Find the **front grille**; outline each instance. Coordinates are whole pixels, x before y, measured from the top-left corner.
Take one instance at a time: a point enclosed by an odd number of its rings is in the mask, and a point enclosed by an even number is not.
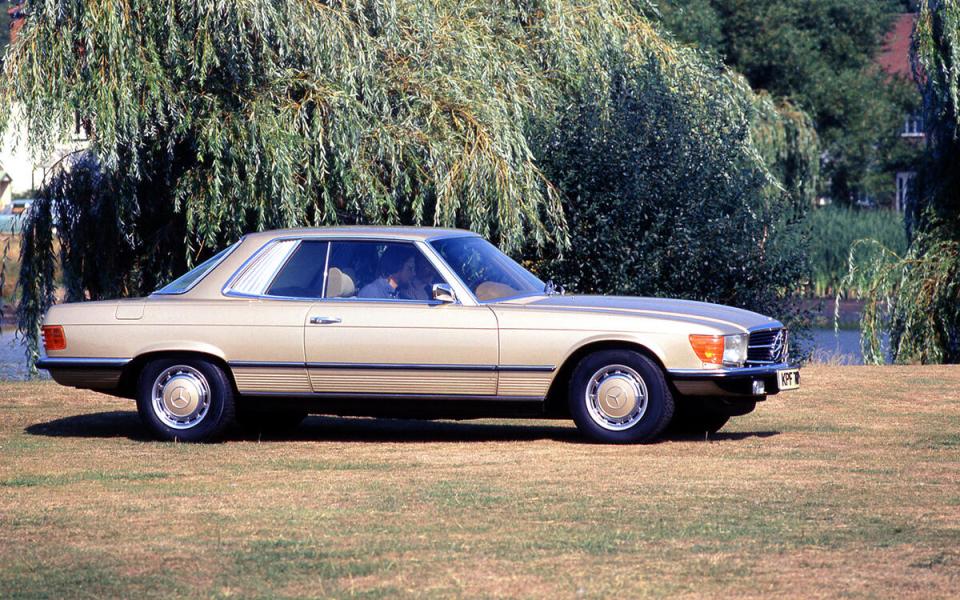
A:
[[[788,354],[788,331],[784,329],[772,329],[750,333],[748,344],[747,363],[756,365],[786,362]]]

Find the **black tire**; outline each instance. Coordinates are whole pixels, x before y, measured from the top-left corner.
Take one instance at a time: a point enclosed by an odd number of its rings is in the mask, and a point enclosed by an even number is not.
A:
[[[207,442],[220,440],[234,421],[235,405],[233,389],[229,378],[218,365],[200,358],[186,357],[182,358],[161,358],[149,362],[140,373],[137,390],[137,407],[141,420],[156,437],[162,440],[188,442]],[[189,420],[174,425],[170,422],[179,417],[170,413],[164,406],[161,378],[169,380],[175,377],[187,377],[188,387],[200,381],[205,382],[207,390],[205,410],[197,411],[195,416],[182,417]],[[162,400],[154,401],[154,387]]]
[[[579,430],[592,440],[604,443],[648,443],[654,441],[670,422],[674,411],[674,401],[662,371],[656,363],[639,352],[624,349],[600,351],[589,355],[581,360],[573,372],[569,386],[569,402],[570,412]],[[623,421],[616,423],[607,418],[597,402],[591,400],[599,395],[588,396],[588,386],[593,387],[598,381],[594,378],[603,372],[602,381],[617,377],[629,383],[639,378],[642,385],[639,389],[646,389],[646,404],[641,409],[641,403],[637,402],[632,413],[622,417]]]
[[[668,431],[679,434],[695,434],[700,435],[717,433],[729,420],[730,415],[714,414],[687,414],[678,412],[674,417],[669,426]]]
[[[236,423],[249,433],[271,435],[287,433],[297,428],[307,415],[307,411],[293,408],[282,408],[270,409],[258,406],[251,402],[237,402],[236,413]]]

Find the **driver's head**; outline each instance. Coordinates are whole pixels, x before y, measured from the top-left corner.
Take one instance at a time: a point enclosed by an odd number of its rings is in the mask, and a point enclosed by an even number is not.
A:
[[[415,263],[413,251],[402,246],[389,246],[380,260],[380,272],[382,276],[391,278],[399,284],[408,284],[413,279],[415,272]]]

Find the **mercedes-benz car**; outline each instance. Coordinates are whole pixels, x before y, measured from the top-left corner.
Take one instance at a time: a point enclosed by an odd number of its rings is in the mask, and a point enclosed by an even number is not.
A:
[[[799,370],[788,362],[788,332],[778,320],[739,308],[684,300],[561,294],[473,232],[433,228],[339,227],[252,233],[145,298],[54,305],[46,314],[42,331],[46,354],[36,363],[61,384],[134,398],[142,420],[158,438],[199,442],[223,437],[233,422],[263,430],[296,426],[308,413],[409,418],[531,417],[572,419],[586,436],[600,442],[629,443],[654,441],[668,426],[681,431],[716,432],[733,416],[746,414],[767,397],[799,386]]]

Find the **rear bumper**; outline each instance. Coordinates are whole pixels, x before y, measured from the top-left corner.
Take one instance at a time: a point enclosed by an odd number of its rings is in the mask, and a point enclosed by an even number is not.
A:
[[[667,376],[680,394],[694,396],[726,396],[762,398],[767,395],[773,395],[779,392],[777,378],[778,371],[799,368],[788,363],[774,364],[752,367],[710,369],[680,369],[668,370]],[[763,384],[763,393],[757,394],[754,385],[758,382]]]
[[[117,388],[124,368],[131,359],[111,358],[44,357],[37,360],[36,364],[37,368],[49,371],[52,378],[59,384],[73,387],[106,390],[111,390]]]

